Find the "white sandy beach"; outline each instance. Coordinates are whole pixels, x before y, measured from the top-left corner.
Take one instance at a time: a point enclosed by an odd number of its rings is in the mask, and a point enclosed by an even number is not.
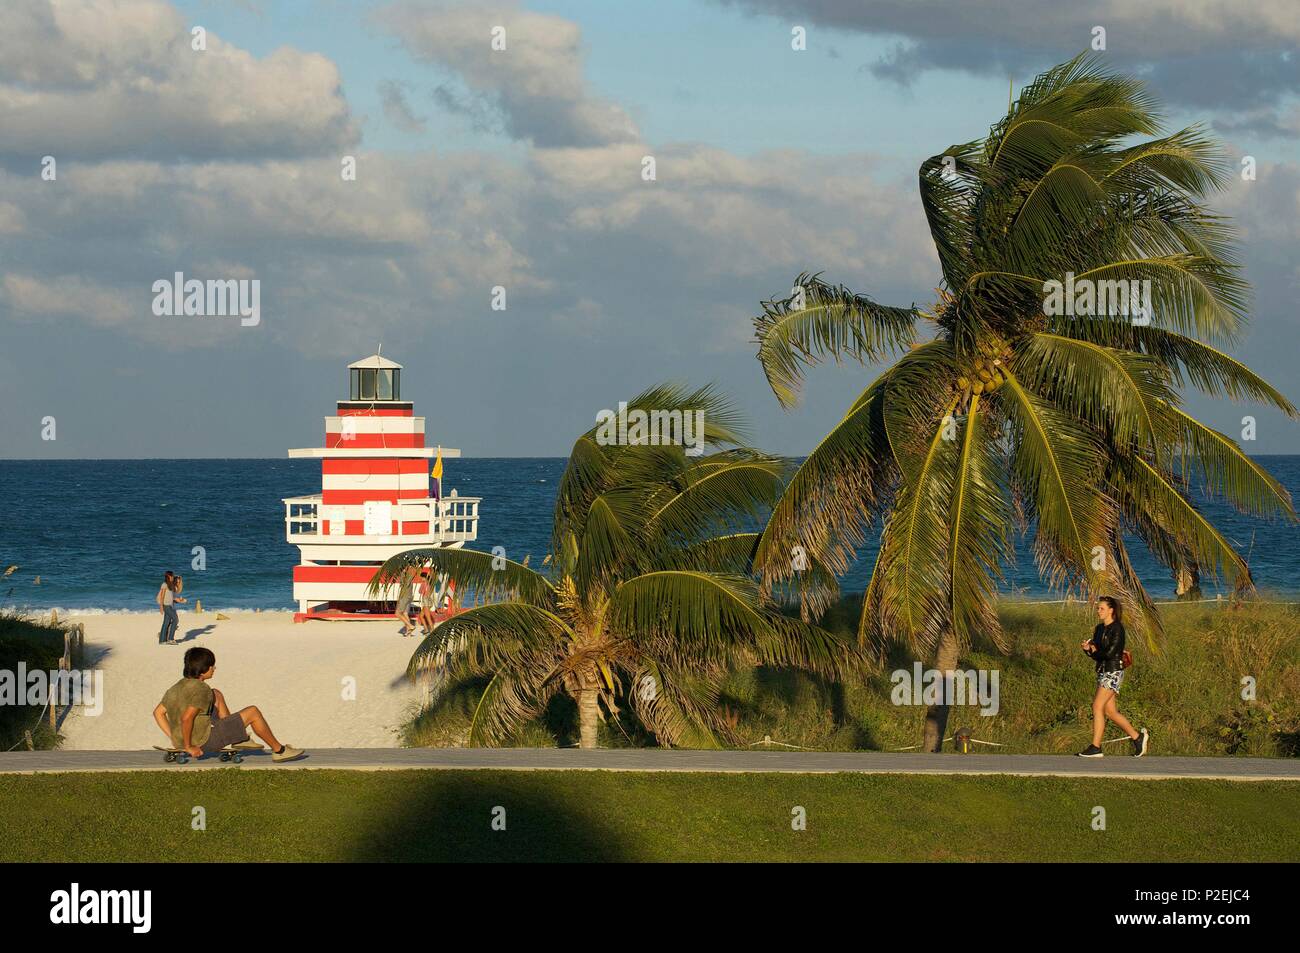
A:
[[[232,711],[253,704],[260,707],[279,739],[299,747],[398,747],[397,729],[417,708],[420,693],[404,676],[405,665],[420,640],[400,638],[398,622],[292,622],[292,613],[226,612],[230,619],[217,621],[215,612],[179,612],[178,646],[158,646],[159,614],[69,615],[68,621],[85,623],[87,667],[103,670],[103,713],[92,717],[75,708],[62,724],[66,749],[130,750],[165,743],[151,713],[166,689],[180,677],[185,649],[201,644],[217,655],[217,670],[211,684],[223,692]],[[355,678],[355,700],[344,699],[345,678]]]

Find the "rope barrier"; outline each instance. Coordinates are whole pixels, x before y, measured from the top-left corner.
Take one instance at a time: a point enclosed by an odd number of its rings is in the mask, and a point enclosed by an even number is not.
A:
[[[1015,605],[1077,604],[1081,606],[1087,605],[1086,600],[1076,599],[1058,599],[1056,600],[1008,600],[1006,604]],[[1190,600],[1153,600],[1153,605],[1186,605],[1206,603],[1233,603],[1233,598],[1221,598]],[[1300,604],[1300,602],[1280,601],[1270,600],[1248,600],[1259,604],[1295,606]],[[1245,600],[1239,600],[1244,604]]]
[[[747,746],[752,747],[758,745],[775,745],[787,748],[812,751],[813,750],[821,750],[823,749],[812,748],[775,741],[769,735],[765,735],[763,739],[752,743]]]
[[[49,698],[46,703],[32,728],[24,732],[24,736],[6,751],[13,751],[18,745],[26,743],[27,737],[29,737],[32,730],[35,730],[42,722],[49,707]]]

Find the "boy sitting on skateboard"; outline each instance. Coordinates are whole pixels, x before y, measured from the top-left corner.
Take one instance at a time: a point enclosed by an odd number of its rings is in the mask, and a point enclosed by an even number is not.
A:
[[[293,761],[304,756],[306,752],[278,742],[257,706],[248,706],[233,714],[229,711],[222,693],[207,684],[215,672],[215,654],[205,647],[192,647],[185,652],[183,678],[169,688],[154,711],[155,720],[173,748],[183,750],[196,759],[247,740],[249,727],[271,747],[273,762]]]

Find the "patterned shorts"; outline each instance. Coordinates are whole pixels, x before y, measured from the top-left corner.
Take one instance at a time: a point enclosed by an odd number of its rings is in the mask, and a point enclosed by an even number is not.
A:
[[[1125,673],[1121,670],[1105,672],[1098,673],[1097,680],[1098,686],[1107,688],[1118,694],[1121,688]]]

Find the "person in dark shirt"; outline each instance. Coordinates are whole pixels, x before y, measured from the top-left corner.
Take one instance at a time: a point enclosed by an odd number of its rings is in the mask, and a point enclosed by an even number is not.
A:
[[[1081,643],[1083,651],[1094,659],[1097,676],[1097,686],[1092,705],[1093,717],[1093,742],[1078,755],[1082,757],[1103,757],[1102,743],[1107,717],[1129,736],[1134,756],[1142,757],[1147,753],[1149,733],[1145,728],[1138,732],[1118,710],[1117,699],[1124,677],[1125,631],[1121,620],[1122,610],[1117,600],[1110,596],[1103,596],[1098,599],[1097,612],[1100,623],[1095,627],[1092,638]]]

